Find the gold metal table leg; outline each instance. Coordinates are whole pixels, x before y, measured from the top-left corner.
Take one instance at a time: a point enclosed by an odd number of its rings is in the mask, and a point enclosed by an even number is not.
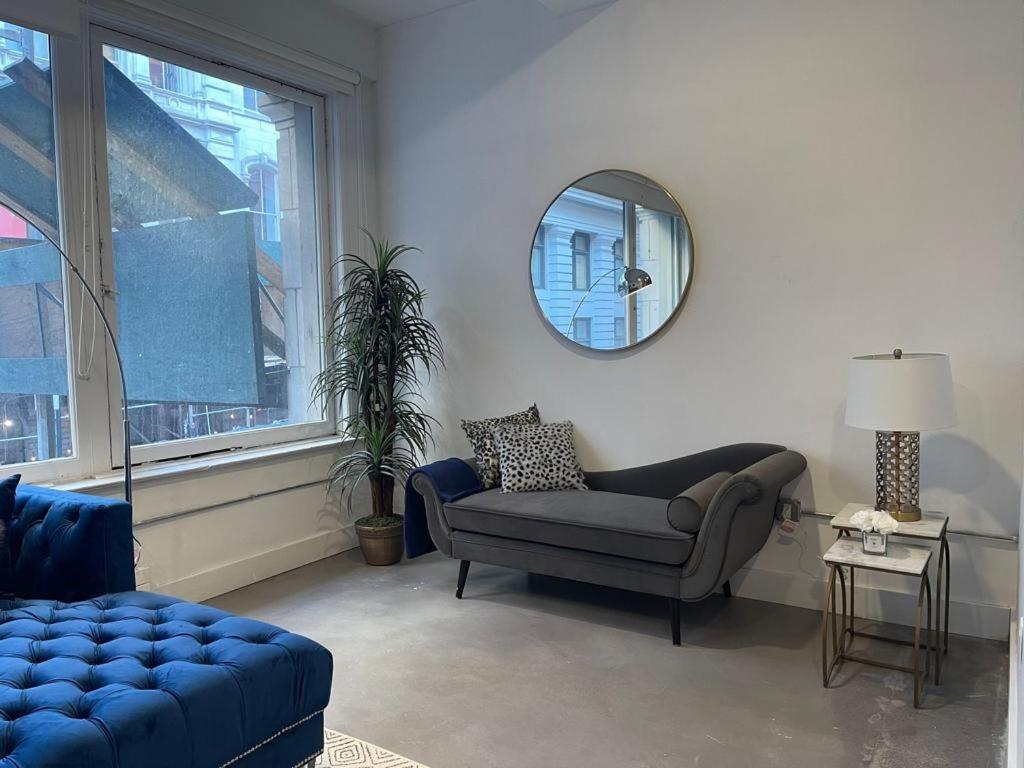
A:
[[[945,592],[944,596],[945,610],[942,644],[942,652],[948,655],[949,645],[949,625],[950,603],[950,594],[951,572],[950,556],[947,536],[943,535],[940,547],[940,550],[945,552],[944,565],[945,563]]]
[[[845,652],[847,644],[847,596],[846,579],[843,567],[839,565],[838,570],[838,574],[840,586],[841,604],[841,609],[839,626],[838,630],[839,638],[838,653],[841,654]]]
[[[929,597],[928,617],[930,622],[931,607],[930,602],[930,584],[927,572],[922,575],[916,610],[912,671],[914,684],[914,708],[920,708],[923,691],[924,676],[921,671],[920,662],[922,611],[924,605],[926,593]],[[929,642],[926,628],[926,663],[927,665]]]
[[[856,618],[855,605],[855,568],[850,568],[850,606],[848,626],[849,638],[849,642],[852,644],[855,633],[855,622]]]
[[[925,655],[925,673],[924,677],[925,681],[930,673],[931,655],[934,633],[932,621],[932,596],[930,578],[926,571],[924,575],[924,580],[926,592],[927,620],[925,628],[926,632]]]
[[[936,647],[935,684],[939,686],[943,659],[943,642],[941,637],[944,608],[947,615],[949,608],[948,604],[944,606],[943,592],[944,572],[947,566],[946,557],[945,538],[940,542],[938,564],[936,572],[936,592],[935,596],[936,616],[935,628],[936,636]],[[948,586],[948,579],[945,580]]]
[[[822,677],[823,687],[828,688],[831,675],[839,656],[834,653],[830,658],[828,651],[828,639],[830,618],[831,618],[833,635],[835,631],[835,608],[834,603],[836,574],[837,566],[833,565],[830,568],[830,573],[825,590],[825,601],[822,616],[821,639],[822,665]]]

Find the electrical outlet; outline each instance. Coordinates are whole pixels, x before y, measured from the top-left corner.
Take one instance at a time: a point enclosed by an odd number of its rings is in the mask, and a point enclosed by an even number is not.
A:
[[[799,523],[802,515],[802,504],[799,499],[791,498],[785,498],[780,500],[780,504],[784,505],[784,509],[788,509],[789,516],[787,517],[796,523]]]
[[[792,535],[796,530],[800,515],[800,504],[798,501],[789,499],[780,499],[777,509],[777,517],[779,521],[779,527],[781,532],[786,535]]]

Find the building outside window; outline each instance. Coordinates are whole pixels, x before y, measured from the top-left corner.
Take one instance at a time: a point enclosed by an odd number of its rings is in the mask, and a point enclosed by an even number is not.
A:
[[[574,340],[582,344],[590,346],[591,340],[591,318],[580,318],[578,317],[573,320],[573,326],[572,331]]]
[[[590,287],[590,236],[585,233],[576,231],[571,238],[572,258],[572,280],[574,289],[585,291]]]
[[[625,264],[624,260],[623,241],[620,237],[613,242],[612,250],[613,256],[614,279],[617,284],[621,277]]]
[[[245,87],[243,90],[243,104],[246,109],[255,111],[258,110],[258,93],[254,88]]]
[[[545,229],[543,225],[538,228],[536,233],[532,249],[531,262],[531,274],[534,288],[544,288],[546,283],[546,268]]]
[[[614,317],[614,342],[616,347],[621,347],[626,345],[626,334],[625,317]]]
[[[248,178],[248,185],[257,196],[257,200],[250,210],[259,215],[255,218],[257,240],[264,241],[280,241],[277,171],[266,157],[250,166]]]
[[[148,63],[150,81],[154,87],[178,93],[185,93],[185,75],[178,67],[152,59]]]

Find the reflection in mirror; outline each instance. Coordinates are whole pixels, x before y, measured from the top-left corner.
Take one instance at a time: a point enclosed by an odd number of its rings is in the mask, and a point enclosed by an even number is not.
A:
[[[659,330],[681,305],[692,277],[693,247],[689,225],[679,205],[660,185],[638,174],[624,171],[602,171],[583,178],[563,191],[549,207],[535,233],[531,257],[531,279],[538,305],[548,323],[560,334],[582,346],[602,350],[620,349],[639,343]]]

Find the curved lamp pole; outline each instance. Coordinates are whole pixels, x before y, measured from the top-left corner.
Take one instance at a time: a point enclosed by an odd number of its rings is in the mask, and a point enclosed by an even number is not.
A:
[[[621,298],[637,293],[653,284],[653,280],[649,273],[644,270],[634,267],[622,268],[622,276],[617,286],[616,291]],[[602,274],[592,283],[578,303],[566,327],[564,335],[568,336],[572,331],[573,323],[583,304],[600,281],[620,268],[613,267]]]
[[[57,252],[84,288],[101,320],[115,357],[120,380],[122,421],[124,440],[124,499],[130,506],[132,502],[132,473],[130,424],[128,412],[128,401],[126,380],[122,358],[114,331],[98,297],[81,272],[55,240],[42,229],[36,228]]]

